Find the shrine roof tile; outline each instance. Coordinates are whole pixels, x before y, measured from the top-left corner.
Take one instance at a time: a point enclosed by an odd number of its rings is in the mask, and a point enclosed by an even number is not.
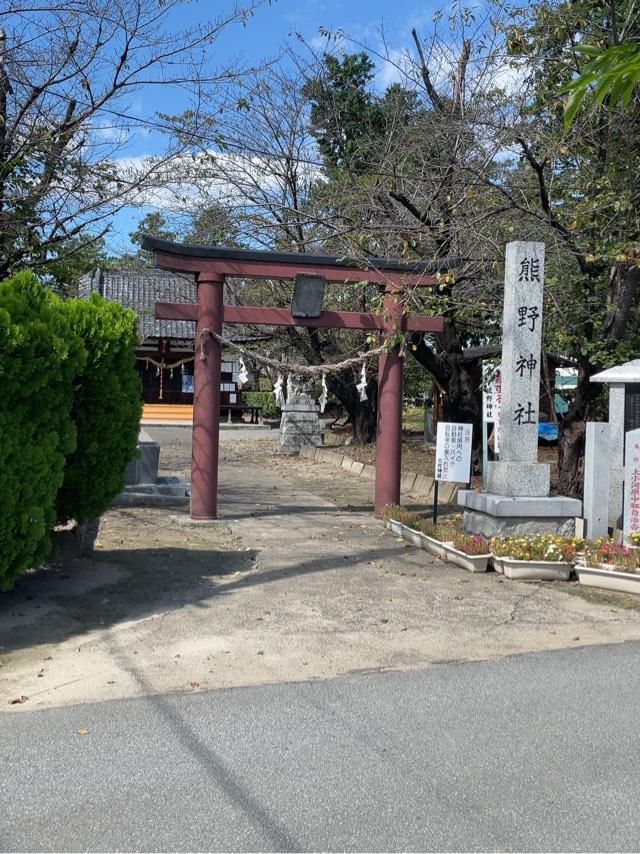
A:
[[[196,299],[196,286],[193,276],[186,274],[178,274],[154,268],[137,270],[127,269],[97,270],[82,277],[79,284],[79,297],[86,298],[93,292],[99,292],[105,299],[114,301],[134,311],[138,317],[140,335],[144,338],[169,338],[192,339],[195,333],[195,322],[189,321],[156,320],[154,314],[154,308],[157,301],[194,303]]]

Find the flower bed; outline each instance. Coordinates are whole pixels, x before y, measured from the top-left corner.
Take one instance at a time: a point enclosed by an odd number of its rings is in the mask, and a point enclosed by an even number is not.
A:
[[[539,535],[534,537],[522,537],[492,538],[490,546],[494,564],[497,571],[512,579],[535,580],[568,580],[573,570],[574,561],[583,541],[572,538],[565,538],[555,535]]]
[[[579,580],[582,585],[629,593],[640,593],[640,549],[623,545],[617,544],[607,538],[602,538],[585,544],[583,561],[575,565]]]
[[[394,533],[439,558],[448,560],[472,572],[486,571],[490,555],[488,551],[486,540],[478,535],[467,535],[449,526],[434,525],[432,521],[396,505],[385,508],[384,516],[387,527]]]
[[[487,542],[481,535],[464,534],[456,530],[450,530],[451,544],[444,544],[445,556],[447,560],[471,572],[483,572],[487,571],[490,555]]]

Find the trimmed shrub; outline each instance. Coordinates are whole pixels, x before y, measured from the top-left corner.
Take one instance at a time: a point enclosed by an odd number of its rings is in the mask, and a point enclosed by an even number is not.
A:
[[[281,415],[281,409],[276,405],[274,396],[272,392],[264,391],[248,391],[242,393],[242,401],[245,405],[260,407],[262,408],[262,416],[266,418],[279,418]]]
[[[62,301],[41,285],[32,273],[22,272],[0,283],[0,484],[2,499],[0,514],[0,589],[8,590],[22,570],[39,564],[50,548],[49,532],[56,520],[56,495],[63,480],[65,456],[75,448],[76,434],[70,417],[73,395],[73,380],[83,366],[85,355],[81,341],[70,329]]]
[[[70,328],[83,341],[87,354],[86,364],[76,380],[71,416],[77,431],[77,447],[68,459],[57,503],[59,522],[75,519],[79,524],[99,516],[122,489],[126,466],[136,453],[142,403],[140,378],[135,368],[135,347],[137,339],[137,321],[133,312],[94,293],[88,300],[75,299],[66,301],[64,305]]]

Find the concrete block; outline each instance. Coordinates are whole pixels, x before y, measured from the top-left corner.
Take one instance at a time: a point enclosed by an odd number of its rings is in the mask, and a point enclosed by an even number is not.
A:
[[[585,537],[592,539],[608,535],[609,499],[609,467],[610,425],[606,423],[587,422],[586,427],[585,461],[584,476],[584,503],[583,512],[585,524]]]
[[[454,503],[459,489],[458,484],[444,481],[440,481],[439,486],[439,503],[444,504],[449,504]]]
[[[160,445],[152,439],[146,431],[141,430],[139,434],[137,447],[138,453],[138,457],[130,461],[125,471],[124,480],[125,485],[148,484],[152,484],[156,482],[158,472],[160,449]]]
[[[412,491],[416,495],[427,498],[432,495],[434,487],[434,479],[428,476],[417,474],[416,476],[414,485]]]
[[[411,472],[407,472],[401,475],[401,491],[406,492],[410,492],[413,488],[415,483],[416,477],[416,473]]]
[[[371,480],[371,481],[375,480],[376,472],[375,465],[365,464],[361,473],[361,477],[366,480]]]
[[[517,517],[521,518],[532,517],[540,518],[567,517],[578,517],[582,515],[582,501],[564,496],[528,497],[508,497],[487,492],[478,492],[471,490],[459,490],[457,498],[458,504],[468,509],[488,514],[497,517]]]
[[[486,537],[502,537],[519,535],[528,536],[534,536],[540,534],[553,534],[563,536],[574,536],[575,528],[575,517],[524,517],[494,516],[472,510],[465,510],[463,514],[463,527],[468,533],[480,534]]]
[[[357,475],[361,475],[363,471],[364,467],[364,463],[357,461],[352,461],[351,472]]]
[[[352,462],[353,462],[351,458],[344,456],[341,463],[341,467],[346,471],[351,471]]]

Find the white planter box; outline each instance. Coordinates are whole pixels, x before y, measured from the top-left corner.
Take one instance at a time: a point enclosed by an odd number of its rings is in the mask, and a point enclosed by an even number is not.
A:
[[[578,563],[576,570],[581,585],[595,587],[620,592],[640,594],[640,573],[635,573],[623,572],[607,568],[603,566],[597,567],[588,567]]]
[[[500,574],[504,574],[503,558],[492,555],[492,563],[495,571]]]
[[[519,560],[506,557],[496,558],[494,555],[493,562],[498,572],[503,572],[506,577],[511,579],[534,580],[568,580],[573,569],[573,563],[529,560]]]
[[[445,544],[435,539],[413,529],[395,520],[388,520],[386,523],[387,527],[395,534],[402,537],[409,542],[441,559],[445,559],[445,551],[444,546],[449,544]]]
[[[453,545],[447,544],[443,544],[443,548],[446,560],[471,572],[486,572],[490,555],[489,554],[479,555],[469,555],[457,549]]]

